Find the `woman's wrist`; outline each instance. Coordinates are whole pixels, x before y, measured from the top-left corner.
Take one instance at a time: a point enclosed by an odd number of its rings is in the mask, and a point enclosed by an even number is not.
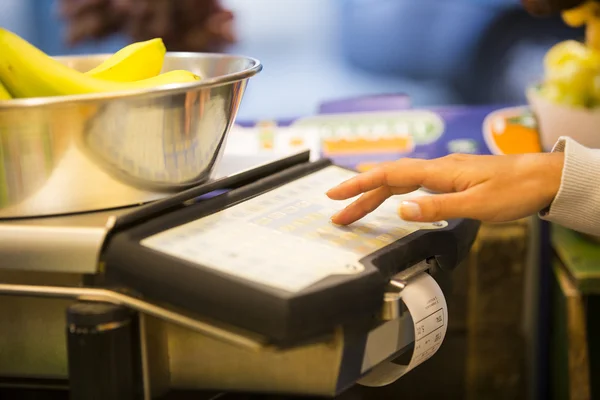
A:
[[[600,174],[600,150],[588,148],[568,137],[560,137],[553,149],[553,158],[562,153],[564,158],[560,185],[559,190],[546,213],[540,213],[540,217],[563,226],[585,233],[600,235],[600,214],[598,204],[600,204],[600,189],[598,185],[598,178]]]
[[[565,156],[563,152],[555,152],[551,153],[546,153],[541,155],[542,162],[538,166],[538,173],[541,177],[539,189],[543,199],[544,208],[541,213],[547,213],[560,190],[564,168]]]

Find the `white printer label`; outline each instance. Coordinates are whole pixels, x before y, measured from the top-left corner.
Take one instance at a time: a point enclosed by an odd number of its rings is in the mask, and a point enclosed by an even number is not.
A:
[[[362,367],[362,373],[370,372],[357,383],[366,386],[378,387],[389,385],[433,356],[439,349],[445,337],[448,325],[448,310],[443,292],[433,277],[426,273],[422,273],[411,281],[401,293],[401,297],[409,311],[404,317],[383,324],[368,335]],[[409,344],[414,342],[414,350],[410,362],[406,365],[401,365],[387,360]]]
[[[211,215],[148,237],[140,243],[146,247],[244,279],[291,292],[298,292],[329,276],[343,274],[354,274],[365,270],[358,260],[420,229],[438,229],[447,226],[447,222],[425,223],[412,223],[401,220],[396,212],[400,202],[407,197],[427,194],[427,192],[415,192],[389,199],[374,212],[350,226],[336,226],[330,222],[330,216],[354,200],[334,201],[326,197],[325,192],[333,186],[357,174],[336,166],[329,167],[234,206]]]

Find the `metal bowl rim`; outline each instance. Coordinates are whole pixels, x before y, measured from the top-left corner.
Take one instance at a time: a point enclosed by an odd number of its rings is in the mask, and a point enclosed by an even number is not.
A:
[[[229,58],[250,61],[253,65],[246,69],[233,73],[210,78],[203,78],[197,82],[180,84],[163,85],[155,88],[128,90],[127,91],[95,93],[76,95],[41,97],[31,98],[13,99],[5,101],[0,101],[0,111],[21,108],[38,107],[92,101],[138,98],[150,95],[176,95],[199,89],[230,84],[250,78],[259,73],[263,67],[261,61],[255,58],[239,55],[215,53],[177,52],[167,52],[165,57],[173,59],[182,58],[192,58],[203,59],[210,58],[225,59]],[[80,59],[109,57],[112,53],[97,53],[99,54],[69,55],[54,56],[55,59]]]

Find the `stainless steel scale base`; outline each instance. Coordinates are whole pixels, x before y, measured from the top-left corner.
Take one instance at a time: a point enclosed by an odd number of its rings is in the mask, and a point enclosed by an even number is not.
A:
[[[132,209],[122,209],[81,215],[5,221],[0,224],[0,377],[17,377],[21,379],[68,379],[65,310],[76,300],[91,300],[120,304],[138,311],[144,392],[144,397],[150,399],[170,389],[208,389],[332,396],[359,379],[360,365],[348,368],[348,364],[362,364],[366,346],[377,353],[382,361],[414,342],[413,324],[409,313],[403,313],[398,296],[387,297],[382,316],[386,323],[380,327],[376,337],[373,332],[363,331],[350,340],[348,335],[341,330],[330,336],[292,349],[271,348],[260,337],[170,310],[110,291],[83,287],[83,279],[88,274],[95,274],[99,267],[97,261],[102,244],[114,218]],[[224,176],[271,160],[251,158],[237,158],[234,164],[225,157],[220,176]],[[403,281],[428,269],[430,265],[422,263],[398,277],[399,288]],[[355,346],[362,346],[359,357],[352,357]],[[377,382],[378,378],[371,376],[371,382]],[[342,379],[350,371],[356,371]]]

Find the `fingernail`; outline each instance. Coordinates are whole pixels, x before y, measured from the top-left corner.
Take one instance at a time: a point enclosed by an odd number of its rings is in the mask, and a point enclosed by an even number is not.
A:
[[[337,218],[341,213],[341,211],[340,211],[336,213],[329,219],[333,222],[333,220],[337,219]]]
[[[400,209],[400,214],[401,218],[409,220],[419,220],[421,217],[421,209],[419,204],[413,202],[407,201],[402,201]]]

